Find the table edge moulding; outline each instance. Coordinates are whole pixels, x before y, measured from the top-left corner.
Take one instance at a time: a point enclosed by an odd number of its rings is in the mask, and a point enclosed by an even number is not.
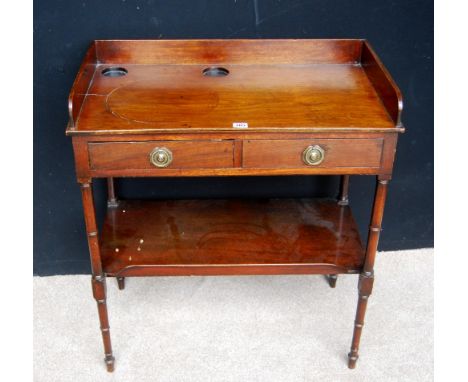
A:
[[[368,299],[373,289],[375,260],[388,184],[392,175],[398,135],[404,131],[401,119],[403,105],[400,91],[368,42],[362,39],[258,40],[96,40],[90,45],[79,69],[68,99],[69,121],[65,133],[72,138],[77,179],[81,187],[85,222],[91,262],[93,296],[97,302],[107,370],[114,371],[106,295],[106,277],[116,277],[119,289],[124,289],[126,276],[327,274],[330,286],[335,287],[338,274],[358,274],[358,302],[348,366],[355,368]],[[137,177],[256,176],[260,175],[339,175],[341,180],[338,198],[167,200],[118,200],[113,178]],[[348,194],[350,175],[371,175],[377,178],[367,243],[362,243],[349,205]],[[107,213],[102,229],[98,232],[92,186],[92,178],[106,178],[108,187]]]

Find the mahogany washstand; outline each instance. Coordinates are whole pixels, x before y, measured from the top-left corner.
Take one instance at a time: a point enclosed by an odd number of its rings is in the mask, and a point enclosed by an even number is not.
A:
[[[91,43],[69,95],[69,122],[66,132],[73,140],[77,178],[81,188],[92,270],[92,291],[97,302],[108,372],[114,369],[106,301],[106,277],[116,277],[120,289],[124,289],[124,278],[130,276],[328,274],[330,286],[334,288],[338,274],[359,274],[357,311],[348,366],[355,368],[365,312],[374,281],[374,263],[381,226],[388,182],[391,178],[398,134],[404,131],[401,121],[402,99],[399,89],[366,40],[98,40]],[[322,199],[199,200],[158,201],[117,200],[114,189],[113,177],[164,177],[298,175],[342,175],[338,201]],[[374,175],[377,181],[367,245],[362,245],[348,202],[349,175]],[[94,177],[108,179],[108,212],[102,231],[98,235],[91,183]]]

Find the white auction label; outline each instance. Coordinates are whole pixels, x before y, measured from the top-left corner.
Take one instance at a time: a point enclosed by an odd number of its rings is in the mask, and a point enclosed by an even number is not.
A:
[[[248,128],[248,123],[244,122],[234,122],[232,126],[234,128]]]

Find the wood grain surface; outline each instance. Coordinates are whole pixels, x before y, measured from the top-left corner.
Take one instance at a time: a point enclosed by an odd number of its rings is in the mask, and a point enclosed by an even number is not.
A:
[[[112,372],[114,368],[106,301],[106,276],[117,276],[122,290],[125,276],[327,274],[333,288],[338,273],[359,273],[357,312],[348,366],[354,368],[357,360],[366,307],[374,282],[373,268],[381,226],[388,182],[392,176],[398,133],[405,131],[401,121],[403,103],[400,91],[368,43],[363,40],[97,40],[89,47],[69,96],[69,121],[66,133],[72,136],[77,178],[82,188],[83,204],[92,269],[93,295],[97,301],[107,369]],[[298,175],[342,175],[339,200],[311,199],[120,201],[112,177]],[[367,247],[364,251],[348,202],[349,175],[378,175]],[[96,177],[108,177],[108,210],[101,235],[97,230],[91,181]],[[313,157],[303,157],[304,149],[315,145],[323,160],[314,164]],[[156,147],[164,150],[150,163],[150,156]],[[168,158],[168,167],[159,167]]]
[[[134,201],[121,201],[117,208],[109,208],[102,232],[101,251],[104,271],[110,275],[150,275],[215,274],[347,273],[358,272],[363,265],[364,253],[356,226],[349,207],[339,206],[335,200],[288,199],[242,200],[225,200]]]
[[[70,123],[66,133],[71,134],[147,133],[161,131],[199,132],[204,131],[235,131],[235,124],[242,123],[253,131],[269,129],[280,131],[319,129],[343,129],[402,130],[400,119],[402,105],[401,94],[383,66],[364,41],[360,40],[169,40],[111,41],[99,40],[92,45],[70,95]],[[202,74],[209,67],[221,67],[230,72],[225,77],[209,77]],[[120,77],[104,76],[103,71],[113,67],[124,68],[128,73]]]
[[[222,168],[228,168],[233,167],[234,162],[233,151],[233,141],[226,140],[222,141],[159,141],[135,142],[123,142],[89,143],[90,168],[99,170],[112,169],[116,170],[123,169],[144,169],[161,170],[150,163],[149,156],[153,149],[162,147],[168,149],[172,152],[173,160],[167,168],[176,169],[182,168],[189,169]]]

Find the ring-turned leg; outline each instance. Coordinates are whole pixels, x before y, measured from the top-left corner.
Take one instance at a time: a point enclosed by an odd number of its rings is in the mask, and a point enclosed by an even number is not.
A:
[[[110,335],[110,329],[107,309],[106,296],[106,278],[103,274],[99,276],[93,276],[92,281],[93,295],[97,303],[100,322],[100,327],[104,346],[105,354],[105,360],[107,371],[112,372],[114,371],[114,362],[115,360],[112,353],[112,349]]]
[[[348,367],[351,369],[355,368],[359,355],[359,347],[368,299],[372,292],[374,277],[374,272],[373,270],[380,232],[387,190],[388,179],[379,178],[377,185],[372,214],[366,251],[366,256],[363,270],[359,278],[358,290],[359,296],[357,308],[353,335],[351,349],[348,355]]]
[[[354,369],[359,356],[358,353],[361,334],[364,323],[364,319],[366,311],[368,299],[372,291],[374,277],[372,272],[367,273],[365,272],[359,276],[359,284],[358,288],[359,292],[359,297],[354,327],[353,337],[352,342],[351,349],[348,355],[348,366],[350,369]]]
[[[125,287],[125,278],[123,277],[117,277],[117,281],[119,290],[123,290]]]
[[[105,355],[105,360],[107,371],[112,372],[114,369],[114,358],[112,352],[106,298],[106,279],[102,269],[100,253],[93,198],[91,183],[81,183],[81,188],[84,214],[91,262],[92,274],[92,284],[93,296],[97,302],[100,325],[104,347]]]

